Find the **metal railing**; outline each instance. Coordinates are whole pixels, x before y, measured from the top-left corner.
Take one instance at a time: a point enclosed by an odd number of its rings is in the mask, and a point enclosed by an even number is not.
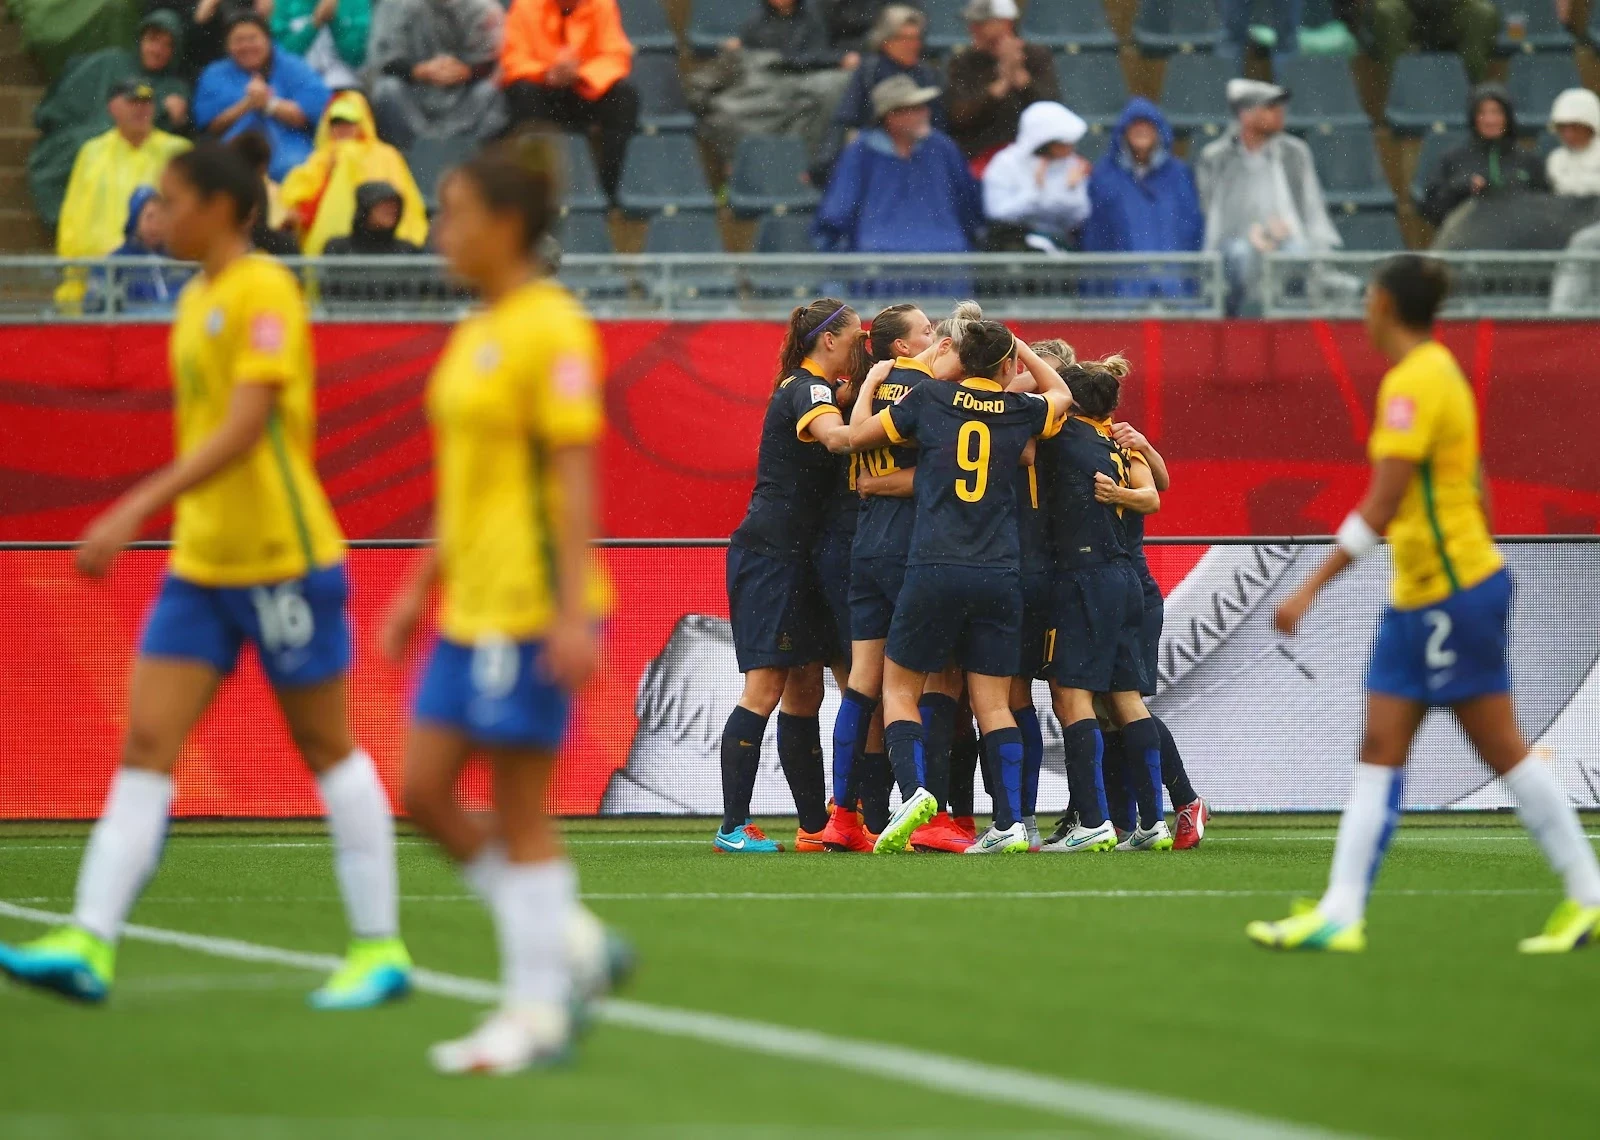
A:
[[[1445,318],[1548,319],[1593,319],[1600,316],[1600,252],[1590,251],[1481,252],[1436,253],[1451,270],[1451,296],[1444,309]],[[1364,287],[1374,267],[1389,255],[1369,252],[1341,252],[1320,254],[1270,254],[1266,259],[1263,285],[1264,315],[1270,318],[1354,318],[1362,316]]]

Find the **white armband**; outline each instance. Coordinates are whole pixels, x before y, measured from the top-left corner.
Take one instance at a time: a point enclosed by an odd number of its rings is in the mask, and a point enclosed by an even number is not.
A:
[[[1354,561],[1358,561],[1376,547],[1381,539],[1358,511],[1352,510],[1343,522],[1336,535],[1336,544]]]

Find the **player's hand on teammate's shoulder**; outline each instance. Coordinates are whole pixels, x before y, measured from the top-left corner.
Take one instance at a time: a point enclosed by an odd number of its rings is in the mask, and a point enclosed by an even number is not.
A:
[[[875,398],[876,389],[887,377],[893,369],[895,364],[894,360],[883,360],[874,364],[868,373],[857,395],[857,400],[865,400],[869,402]]]
[[[1096,500],[1103,504],[1115,504],[1119,502],[1122,487],[1102,472],[1096,472],[1094,476],[1094,487]]]
[[[1129,423],[1124,421],[1114,423],[1112,429],[1113,438],[1117,445],[1125,450],[1142,452],[1149,447],[1147,438]]]

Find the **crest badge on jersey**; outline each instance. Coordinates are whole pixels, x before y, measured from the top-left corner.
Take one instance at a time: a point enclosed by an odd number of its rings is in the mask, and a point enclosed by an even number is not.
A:
[[[501,360],[501,353],[497,345],[491,342],[483,345],[476,354],[475,365],[480,372],[488,373],[494,371],[498,366]]]
[[[1395,431],[1409,431],[1414,426],[1416,415],[1416,401],[1408,396],[1392,396],[1386,403],[1384,411],[1384,425],[1387,429]]]
[[[224,313],[220,307],[211,310],[206,319],[205,328],[208,336],[214,337],[220,334],[224,325]]]
[[[811,399],[813,404],[829,403],[833,402],[833,390],[827,385],[815,382],[811,387]]]
[[[278,313],[261,313],[254,317],[250,324],[249,340],[251,350],[258,353],[269,354],[281,352],[284,347],[286,336],[286,328],[284,318]]]

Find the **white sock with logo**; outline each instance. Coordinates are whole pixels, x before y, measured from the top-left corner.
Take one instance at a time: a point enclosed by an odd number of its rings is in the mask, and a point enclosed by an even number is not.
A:
[[[369,754],[358,748],[343,760],[316,777],[334,844],[336,875],[353,936],[364,939],[394,938],[398,933],[398,891],[393,818],[390,803]]]
[[[568,940],[570,922],[577,899],[577,880],[574,866],[564,858],[529,864],[507,863],[495,885],[495,919],[502,960],[502,977],[506,1003],[513,1005],[552,1005],[565,1009],[573,990]]]
[[[1398,822],[1403,779],[1401,769],[1358,763],[1350,798],[1344,810],[1338,831],[1328,887],[1317,908],[1332,922],[1347,925],[1363,919],[1368,896],[1388,843]]]
[[[1520,819],[1553,868],[1562,876],[1567,896],[1586,906],[1600,906],[1600,865],[1575,810],[1549,768],[1530,754],[1502,777],[1517,801]]]
[[[158,865],[166,833],[173,794],[173,780],[168,774],[123,767],[115,776],[101,816],[92,831],[79,874],[73,920],[76,925],[107,941],[115,941],[131,908]]]

